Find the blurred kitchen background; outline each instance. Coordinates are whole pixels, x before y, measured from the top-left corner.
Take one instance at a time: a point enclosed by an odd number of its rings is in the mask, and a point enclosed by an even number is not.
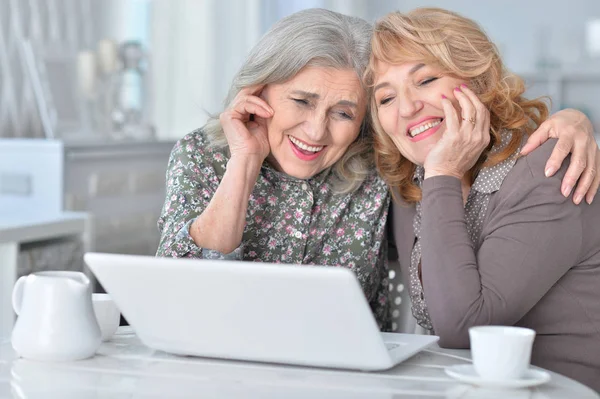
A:
[[[477,0],[57,0],[0,0],[0,262],[11,257],[18,261],[18,275],[49,268],[80,267],[80,253],[85,250],[154,255],[158,242],[156,223],[164,197],[164,176],[169,153],[176,139],[203,125],[210,113],[218,113],[232,78],[248,51],[276,20],[302,8],[323,7],[374,21],[391,10],[406,11],[419,6],[438,6],[454,10],[478,21],[498,45],[509,68],[527,79],[530,96],[550,95],[554,111],[568,106],[583,110],[600,130],[600,0],[541,0],[488,2]],[[81,230],[65,230],[39,222],[50,215],[82,216]],[[16,239],[15,226],[37,228],[45,233]],[[2,240],[14,246],[2,250]]]

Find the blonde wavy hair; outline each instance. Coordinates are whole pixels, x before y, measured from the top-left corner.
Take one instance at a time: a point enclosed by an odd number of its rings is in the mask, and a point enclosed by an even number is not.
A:
[[[530,135],[548,116],[548,107],[541,99],[528,100],[522,96],[525,90],[523,80],[505,69],[497,49],[477,23],[456,13],[438,8],[419,8],[405,14],[398,12],[390,13],[376,23],[371,41],[372,52],[364,78],[371,91],[375,81],[377,61],[395,65],[410,62],[421,62],[441,69],[442,74],[468,81],[469,86],[491,113],[491,143],[468,174],[472,184],[482,167],[493,166],[510,157],[519,147],[524,137]],[[412,180],[416,166],[402,155],[380,125],[374,98],[371,92],[370,114],[374,132],[375,161],[378,171],[392,190],[395,198],[397,191],[406,203],[415,203],[421,200],[421,190]],[[508,145],[498,152],[490,153],[494,144],[501,142],[502,130],[510,130],[513,136]]]

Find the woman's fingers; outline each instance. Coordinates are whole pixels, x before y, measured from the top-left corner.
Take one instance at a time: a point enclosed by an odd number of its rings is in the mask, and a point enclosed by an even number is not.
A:
[[[469,111],[474,113],[472,115],[475,119],[475,128],[482,133],[485,137],[489,137],[490,116],[489,111],[485,105],[481,101],[475,93],[464,84],[462,83],[460,93],[462,94],[470,100],[471,106],[474,110]]]
[[[255,115],[265,119],[273,117],[274,112],[267,102],[256,96],[260,93],[264,86],[252,86],[241,89],[232,104],[226,111],[221,114],[220,119],[223,128],[227,131],[232,128],[244,137],[247,133],[248,129],[255,127],[252,115]]]
[[[265,119],[269,119],[274,115],[274,111],[265,100],[259,97],[264,86],[251,86],[242,89],[235,98],[227,109],[220,116],[220,122],[228,142],[231,155],[256,156],[262,161],[268,154],[270,150],[267,134]]]
[[[539,126],[537,130],[530,135],[526,143],[521,150],[520,155],[526,155],[543,144],[545,142],[552,136],[550,131],[552,127],[548,121],[545,121]],[[558,168],[554,165],[550,165],[550,163],[547,163],[546,168],[546,176],[551,176]]]
[[[244,101],[237,104],[232,108],[222,113],[220,117],[220,120],[224,128],[234,125],[237,127],[242,127],[242,125],[251,121],[251,115],[256,115],[267,119],[273,115],[263,107],[251,101]]]
[[[581,151],[577,152],[575,145],[576,143],[573,137],[565,136],[560,136],[545,166],[545,174],[548,178],[559,170],[566,157],[573,151],[575,156],[571,160],[571,162],[576,161],[580,164],[585,164],[584,154]],[[570,172],[574,172],[573,168]],[[579,173],[583,170],[582,168]]]
[[[461,88],[456,88],[454,92],[461,108],[462,118],[462,129],[470,134],[469,141],[473,143],[478,147],[486,147],[490,140],[489,129],[489,112],[485,106],[473,92],[464,85],[461,85]]]
[[[456,110],[449,99],[442,94],[442,106],[444,113],[445,117],[444,119],[446,123],[447,130],[446,134],[450,133],[451,134],[457,133],[460,129],[460,121],[457,114]]]
[[[573,196],[573,202],[578,205],[584,198],[590,189],[593,182],[596,176],[596,157],[597,149],[590,147],[586,146],[587,154],[583,155],[586,156],[585,167],[581,175],[577,184],[577,187]],[[573,160],[573,154],[571,160]]]
[[[585,146],[566,139],[561,143],[560,139],[556,144],[547,163],[551,165],[556,164],[560,165],[562,162],[572,151],[573,155],[570,160],[568,169],[562,181],[561,188],[561,193],[567,198],[570,194],[578,179],[581,175],[587,164],[585,150]],[[547,166],[545,173],[549,177],[551,169],[550,171]]]
[[[470,98],[458,87],[454,89],[454,94],[457,99],[461,109],[461,125],[470,127],[471,128],[475,128],[476,124],[483,122],[477,120],[478,115],[474,105]],[[474,119],[475,123],[472,123]]]
[[[596,150],[596,154],[595,158],[594,167],[590,173],[594,175],[592,183],[586,195],[586,203],[591,204],[600,187],[600,173],[598,172],[600,169],[600,150]]]
[[[247,96],[243,98],[233,105],[232,111],[237,114],[238,119],[246,121],[250,119],[250,115],[256,115],[263,118],[269,118],[273,115],[273,111],[271,107],[263,100],[257,97],[253,96]]]
[[[465,172],[469,170],[480,155],[481,151],[481,143],[480,134],[473,131],[473,123],[466,121],[462,121],[459,116],[461,111],[466,113],[465,109],[474,109],[471,102],[464,94],[456,93],[456,98],[460,97],[461,106],[463,109],[457,111],[456,104],[443,96],[441,103],[444,112],[446,125],[446,129],[441,138],[430,151],[424,163],[426,178],[439,175],[447,175],[462,178]]]
[[[264,88],[264,85],[256,85],[250,86],[241,89],[230,108],[242,114],[246,111],[247,108],[258,109],[250,106],[250,103],[260,107],[267,112],[258,115],[265,118],[271,117],[274,112],[273,110],[266,101],[259,97],[260,94]],[[254,112],[250,112],[250,114],[255,114]]]
[[[485,119],[483,131],[487,140],[488,145],[491,138],[491,133],[490,135],[491,127],[491,118],[489,110],[485,110],[487,111],[485,114]]]

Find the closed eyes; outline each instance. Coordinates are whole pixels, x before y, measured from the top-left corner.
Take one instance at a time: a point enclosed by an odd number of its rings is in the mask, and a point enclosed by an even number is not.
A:
[[[433,77],[425,79],[418,84],[420,86],[424,86],[438,79],[438,77]]]
[[[393,97],[387,97],[382,99],[381,99],[379,103],[379,105],[384,105],[388,104],[392,99],[393,101]]]
[[[423,80],[417,83],[417,86],[422,87],[427,85],[439,79],[439,77],[431,77]],[[385,97],[378,102],[378,105],[381,106],[385,105],[391,102],[395,97],[393,96],[387,96],[389,97]]]
[[[338,113],[343,119],[352,120],[354,119],[353,116],[348,114],[349,113],[343,112],[338,112]]]
[[[335,111],[333,112],[341,118],[347,120],[353,120],[354,118],[355,117],[351,114],[343,111]],[[292,98],[294,97],[290,98],[297,104],[304,107],[310,106],[312,105],[308,100],[301,98]]]
[[[309,104],[308,100],[299,98],[292,98],[293,101],[299,104],[304,105],[309,105]]]

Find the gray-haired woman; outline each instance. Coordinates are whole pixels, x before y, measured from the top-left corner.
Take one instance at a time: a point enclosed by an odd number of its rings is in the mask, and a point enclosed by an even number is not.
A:
[[[372,162],[371,132],[366,123],[367,95],[361,79],[368,62],[371,25],[364,20],[321,9],[310,9],[293,14],[279,21],[257,44],[234,79],[223,113],[200,129],[187,135],[175,145],[168,166],[166,199],[158,225],[162,235],[157,256],[220,258],[279,263],[308,264],[349,267],[356,273],[381,329],[389,329],[387,266],[385,228],[390,196],[385,183],[378,177]],[[550,120],[544,129],[558,131],[561,127],[574,125],[573,118],[579,118],[577,111],[566,111]],[[579,129],[576,142],[569,132],[562,139],[566,147],[588,142],[590,133]],[[590,164],[596,165],[595,145]],[[584,146],[580,153],[583,158],[590,147]]]

